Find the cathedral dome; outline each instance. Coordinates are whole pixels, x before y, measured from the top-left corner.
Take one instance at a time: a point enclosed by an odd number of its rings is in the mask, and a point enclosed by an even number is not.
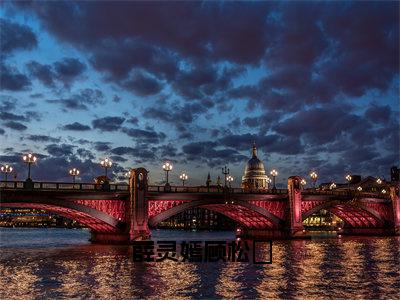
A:
[[[257,150],[255,145],[253,145],[252,153],[252,157],[247,163],[245,169],[245,176],[254,175],[265,175],[265,171],[264,164],[257,156]]]
[[[268,188],[268,178],[266,174],[264,164],[257,156],[257,149],[254,143],[252,150],[252,156],[245,166],[245,170],[244,175],[242,178],[242,187],[247,188]]]

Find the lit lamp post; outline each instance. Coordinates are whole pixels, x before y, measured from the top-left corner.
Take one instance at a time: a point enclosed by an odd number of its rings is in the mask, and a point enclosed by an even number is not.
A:
[[[169,183],[169,172],[172,170],[173,166],[170,162],[165,162],[162,167],[166,174],[166,186],[167,186],[171,185]]]
[[[382,184],[382,180],[379,178],[378,177],[376,181],[378,184]]]
[[[222,174],[224,174],[224,181],[225,185],[224,185],[226,188],[227,184],[227,175],[228,175],[230,171],[228,167],[227,169],[226,165],[223,169],[222,167]]]
[[[1,167],[1,172],[5,173],[5,181],[7,181],[8,173],[10,173],[14,170],[13,169],[11,166],[7,165]]]
[[[272,182],[271,177],[270,179],[267,175],[266,179],[268,190],[271,182]]]
[[[185,182],[188,178],[188,176],[184,171],[179,177],[182,181],[182,185],[185,186]]]
[[[381,194],[386,194],[388,192],[384,189],[383,188],[381,192],[383,193]]]
[[[278,173],[274,168],[270,173],[273,178],[273,188],[275,191],[276,187],[276,177],[278,174]]]
[[[335,183],[331,183],[330,188],[331,190],[336,188],[336,184]]]
[[[23,158],[24,162],[28,164],[28,176],[27,181],[32,181],[31,176],[31,165],[35,163],[37,161],[37,157],[30,153],[28,154],[23,156]]]
[[[130,175],[131,175],[130,171],[126,171],[128,172],[125,172],[124,176],[128,179],[128,184],[130,180]]]
[[[348,175],[346,175],[345,179],[347,180],[348,184],[348,188],[350,191],[350,183],[352,179],[352,177],[349,173]]]
[[[107,182],[108,181],[107,176],[107,171],[109,167],[110,169],[112,165],[112,161],[108,158],[106,158],[100,162],[101,166],[105,169],[105,182]]]
[[[80,172],[77,168],[73,168],[69,170],[69,175],[72,176],[73,180],[73,183],[75,183],[75,180],[76,176],[79,176]]]
[[[231,187],[231,181],[232,183],[234,179],[230,174],[228,177],[227,175],[227,180],[229,183],[229,187]]]
[[[315,190],[316,184],[316,183],[318,176],[316,172],[314,171],[313,170],[310,174],[310,176],[313,182],[313,186]]]
[[[301,179],[300,184],[304,187],[307,183],[305,179]]]
[[[357,189],[360,193],[362,191],[362,187],[360,186],[358,186]]]

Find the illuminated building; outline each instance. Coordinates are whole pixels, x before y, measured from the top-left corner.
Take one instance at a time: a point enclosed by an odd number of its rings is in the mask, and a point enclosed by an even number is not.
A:
[[[245,169],[244,175],[242,178],[242,188],[253,189],[268,189],[269,179],[265,171],[264,164],[257,156],[257,148],[254,142],[252,150],[252,155],[251,159],[247,163]]]

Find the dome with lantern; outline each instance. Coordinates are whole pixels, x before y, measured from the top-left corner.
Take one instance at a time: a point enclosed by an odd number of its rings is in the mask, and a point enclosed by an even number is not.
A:
[[[242,178],[242,188],[257,189],[268,189],[268,184],[269,179],[266,174],[264,164],[257,156],[257,148],[254,142],[252,150],[252,156],[246,165],[244,175]]]

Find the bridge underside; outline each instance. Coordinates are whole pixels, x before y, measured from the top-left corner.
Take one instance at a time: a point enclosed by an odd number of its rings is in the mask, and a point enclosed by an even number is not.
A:
[[[241,225],[246,228],[261,229],[276,229],[277,225],[270,221],[267,217],[248,208],[232,204],[214,204],[210,205],[205,205],[200,207],[217,212],[224,215],[237,222]]]
[[[345,228],[361,228],[359,229],[368,228],[385,228],[392,227],[393,223],[393,216],[388,205],[381,203],[382,204],[377,203],[369,205],[362,203],[355,203],[339,201],[328,201],[324,203],[309,204],[302,206],[308,210],[302,212],[303,220],[323,209],[327,210],[338,217],[343,220],[345,224]]]
[[[154,201],[149,204],[149,225],[152,227],[156,227],[159,223],[188,209],[196,207],[204,208],[224,215],[238,223],[244,228],[274,230],[281,228],[284,221],[279,218],[262,207],[259,207],[244,201],[232,201],[232,203],[222,200],[199,200],[197,201]]]
[[[116,233],[119,231],[117,227],[117,222],[111,222],[103,220],[94,216],[93,213],[81,211],[70,207],[65,207],[59,206],[43,203],[2,203],[2,206],[11,207],[20,207],[27,208],[44,210],[67,218],[76,221],[84,226],[89,228],[93,231],[97,232],[112,233]]]

